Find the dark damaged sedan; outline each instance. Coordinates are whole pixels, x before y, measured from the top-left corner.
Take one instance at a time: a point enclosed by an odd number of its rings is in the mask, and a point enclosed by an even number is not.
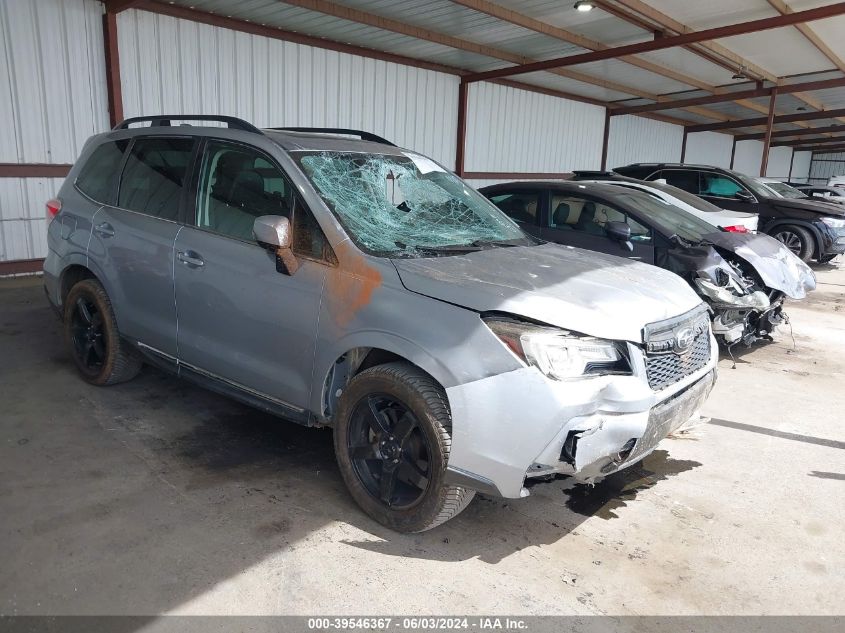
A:
[[[775,327],[786,319],[783,309],[783,298],[802,299],[815,287],[815,278],[809,267],[780,242],[766,235],[722,231],[679,208],[640,192],[611,185],[576,182],[515,182],[484,187],[480,191],[529,233],[548,241],[602,252],[650,263],[677,273],[688,281],[713,310],[713,331],[719,340],[729,346],[742,342],[748,346],[760,338],[769,338]]]

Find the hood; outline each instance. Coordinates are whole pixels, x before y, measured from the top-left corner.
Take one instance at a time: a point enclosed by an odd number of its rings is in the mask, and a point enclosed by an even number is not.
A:
[[[845,217],[845,209],[840,208],[831,204],[823,202],[819,202],[809,199],[801,199],[775,198],[773,197],[768,199],[771,204],[781,209],[794,209],[818,213],[824,215],[841,217]]]
[[[732,253],[746,262],[757,272],[764,284],[770,288],[781,291],[792,299],[803,299],[809,291],[815,290],[816,280],[813,272],[803,261],[777,240],[765,234],[718,232],[705,236],[705,240],[719,249]]]
[[[668,271],[626,259],[556,244],[544,244],[539,246],[494,248],[458,256],[392,260],[405,287],[414,292],[482,312],[504,312],[589,335],[609,339],[642,342],[642,331],[645,325],[680,315],[700,305],[701,300],[683,279]]]

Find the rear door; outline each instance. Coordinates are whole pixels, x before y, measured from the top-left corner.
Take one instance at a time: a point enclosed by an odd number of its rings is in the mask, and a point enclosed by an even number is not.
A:
[[[174,242],[181,226],[185,179],[193,156],[195,140],[189,137],[136,137],[130,146],[120,180],[116,204],[103,206],[94,217],[89,256],[95,260],[105,275],[105,282],[121,333],[171,360],[176,358],[176,312],[174,302],[173,257]]]
[[[322,284],[334,257],[324,235],[275,160],[254,147],[209,138],[204,148],[198,170],[194,209],[189,225],[180,232],[176,241],[175,285],[179,327],[178,350],[181,371],[193,371],[302,413],[308,406]],[[287,216],[292,222],[295,254],[301,265],[292,276],[277,271],[275,252],[257,243],[253,235],[253,220],[264,215]]]
[[[552,192],[550,198],[550,212],[548,216],[548,226],[543,227],[541,237],[546,240],[646,262],[654,263],[653,231],[622,210],[602,200],[567,192]],[[607,236],[604,226],[608,221],[625,222],[631,227],[633,251],[629,250],[627,246]]]

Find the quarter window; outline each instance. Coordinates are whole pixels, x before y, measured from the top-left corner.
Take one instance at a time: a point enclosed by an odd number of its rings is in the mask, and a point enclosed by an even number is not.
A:
[[[495,195],[490,198],[491,202],[501,209],[504,213],[517,222],[529,224],[533,225],[537,223],[537,216],[539,205],[539,194],[535,192],[509,192]]]
[[[76,181],[77,188],[90,198],[104,204],[111,204],[118,179],[119,171],[128,142],[129,141],[106,142],[95,149],[83,167]]]
[[[133,145],[120,182],[120,190],[118,200],[119,207],[174,221],[178,220],[181,194],[191,156],[194,140],[186,138],[139,138]]]

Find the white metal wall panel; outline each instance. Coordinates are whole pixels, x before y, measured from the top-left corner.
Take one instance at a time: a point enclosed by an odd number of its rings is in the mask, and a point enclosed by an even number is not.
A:
[[[466,171],[507,172],[565,172],[577,169],[596,169],[600,166],[604,119],[604,108],[592,105],[490,83],[473,83],[468,90]]]
[[[121,60],[121,82],[125,116],[181,112],[235,115],[260,126],[333,126],[367,130],[436,159],[450,168],[454,167],[457,127],[458,78],[450,75],[257,36],[132,9],[118,15],[119,48]]]
[[[810,152],[796,152],[794,156],[791,181],[796,182],[808,182],[810,174],[810,168],[812,153]]]
[[[46,256],[47,249],[46,240],[46,232],[47,228],[45,203],[55,195],[62,183],[62,179],[38,178],[0,178],[0,261],[40,258]]]
[[[108,128],[108,117],[103,50],[102,17],[102,4],[94,0],[1,0],[0,5],[0,94],[0,120],[4,121],[5,132],[0,137],[0,162],[15,163],[73,163],[87,138]]]
[[[684,129],[680,126],[631,115],[611,117],[607,164],[610,169],[636,162],[678,162],[680,158]]]
[[[730,167],[730,162],[734,136],[726,134],[713,132],[699,132],[688,134],[685,162],[716,166],[726,168]]]
[[[770,177],[782,180],[787,180],[789,176],[790,164],[792,157],[792,148],[787,146],[770,147],[766,175]]]
[[[841,153],[832,154],[817,154],[813,159],[810,174],[810,178],[814,184],[823,182],[826,183],[830,177],[845,175],[845,153]]]
[[[763,149],[763,142],[754,140],[748,140],[746,141],[739,141],[737,144],[734,165],[734,169],[739,172],[754,177],[759,176]]]

